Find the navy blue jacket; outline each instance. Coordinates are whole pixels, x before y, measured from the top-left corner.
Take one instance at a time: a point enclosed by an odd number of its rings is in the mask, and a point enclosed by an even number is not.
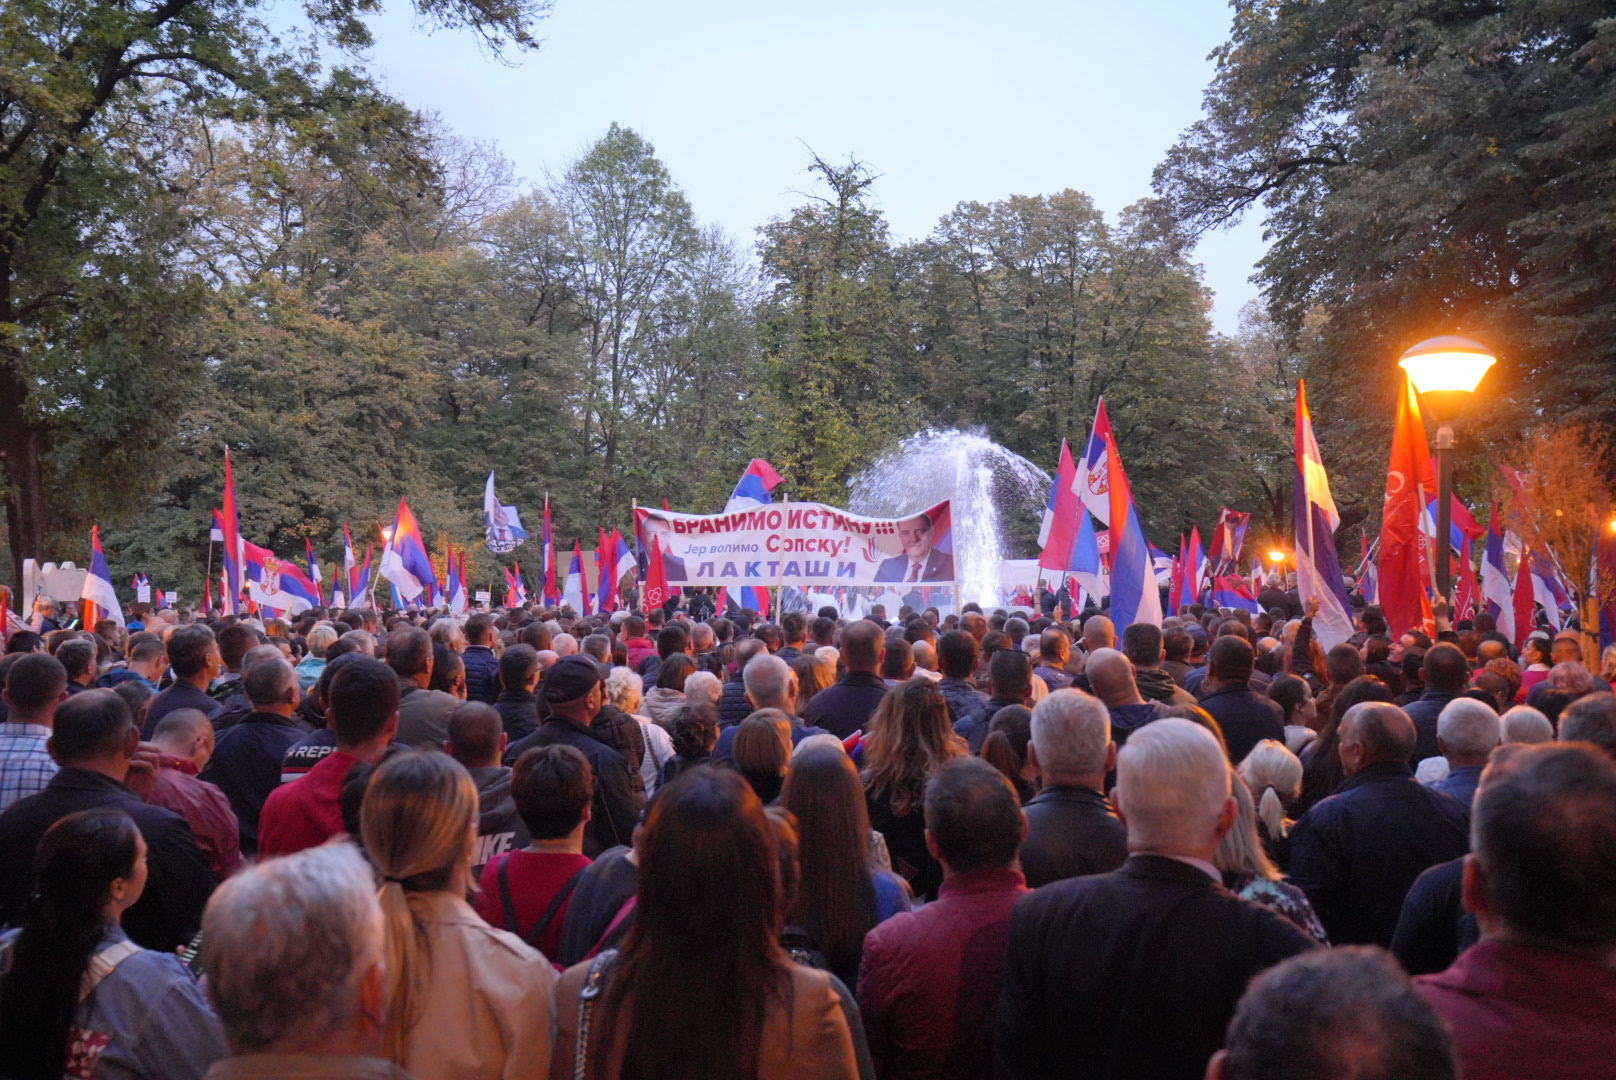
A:
[[[810,706],[820,726],[832,734],[844,739],[863,728],[879,706],[889,689],[882,677],[874,673],[849,671],[834,684],[819,692],[811,699]]]
[[[1391,945],[1402,904],[1416,878],[1429,867],[1467,854],[1469,814],[1460,803],[1419,783],[1405,763],[1384,761],[1371,764],[1348,777],[1334,794],[1309,808],[1291,831],[1291,879],[1304,890],[1334,944]]]
[[[203,909],[217,881],[187,822],[179,814],[144,802],[124,784],[96,771],[67,767],[60,770],[41,792],[18,801],[0,815],[0,923],[19,926],[35,884],[34,855],[39,841],[50,826],[73,812],[91,809],[117,809],[130,815],[148,845],[149,878],[143,896],[123,915],[122,927],[138,945],[166,953],[189,941],[200,926]]]
[[[218,786],[229,800],[239,824],[242,856],[249,857],[256,855],[260,814],[268,797],[282,782],[284,757],[289,749],[309,734],[309,728],[295,719],[264,712],[252,712],[244,720],[218,733],[215,751],[199,778]]]
[[[746,696],[743,681],[737,678],[723,684],[719,706],[719,719],[721,726],[737,725],[754,711]]]
[[[955,733],[966,739],[972,754],[980,754],[982,746],[990,729],[992,719],[1000,709],[1013,705],[1023,705],[1023,701],[994,698],[989,699],[977,710],[954,724]]]
[[[462,656],[466,677],[467,700],[495,704],[501,690],[498,659],[490,648],[480,645],[469,645]]]
[[[1416,700],[1405,706],[1404,710],[1414,722],[1417,738],[1412,765],[1429,758],[1439,756],[1440,752],[1437,741],[1437,726],[1440,713],[1446,705],[1460,695],[1428,689]]]
[[[1285,736],[1282,714],[1272,700],[1254,692],[1246,685],[1226,685],[1200,698],[1199,704],[1220,724],[1232,763],[1239,764],[1257,743],[1267,738],[1284,743]]]

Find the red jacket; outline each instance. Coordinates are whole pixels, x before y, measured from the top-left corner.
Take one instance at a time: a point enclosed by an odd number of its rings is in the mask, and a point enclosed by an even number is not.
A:
[[[877,925],[866,937],[856,992],[873,1062],[880,1080],[991,1077],[993,1024],[1004,973],[1011,911],[1017,899],[1029,893],[1020,870],[981,870],[955,875],[942,882],[937,900],[913,912],[899,914]]]
[[[197,768],[189,759],[163,754],[156,783],[148,802],[171,810],[185,818],[215,873],[222,882],[238,869],[241,861],[239,824],[231,804],[221,789],[211,783],[196,779]]]
[[[1595,959],[1487,939],[1464,952],[1445,972],[1415,979],[1418,988],[1451,1029],[1464,1080],[1609,1080],[1616,1077],[1616,969]]]
[[[657,647],[649,638],[628,638],[624,641],[629,669],[637,672],[642,661],[647,657],[653,657],[657,655]]]
[[[289,854],[319,845],[344,831],[338,799],[343,782],[348,772],[359,760],[352,755],[337,749],[328,755],[301,777],[281,786],[270,794],[260,815],[258,856],[267,857]]]

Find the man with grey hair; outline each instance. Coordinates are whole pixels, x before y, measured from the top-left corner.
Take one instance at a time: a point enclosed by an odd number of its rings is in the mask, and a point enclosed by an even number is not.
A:
[[[1502,741],[1506,744],[1534,744],[1555,741],[1555,731],[1553,725],[1541,711],[1526,705],[1518,705],[1511,708],[1500,716]]]
[[[365,629],[354,629],[340,635],[339,640],[353,641],[359,651],[368,656],[377,657],[377,644],[376,637]]]
[[[1605,693],[1594,693],[1583,696],[1567,706],[1561,714],[1558,739],[1562,742],[1579,741],[1593,744],[1609,757],[1616,761],[1616,695]]]
[[[1233,825],[1237,811],[1223,749],[1207,730],[1189,721],[1165,717],[1136,732],[1118,754],[1118,800],[1127,826],[1129,859],[1115,872],[1056,882],[1019,901],[1012,916],[1006,975],[996,1026],[997,1075],[1005,1080],[1062,1075],[1196,1080],[1219,1047],[1242,990],[1253,975],[1316,944],[1285,918],[1230,894],[1213,862],[1219,839]]]
[[[1438,718],[1438,748],[1447,761],[1449,768],[1446,778],[1430,783],[1430,787],[1455,799],[1469,809],[1472,805],[1481,774],[1493,749],[1500,744],[1502,732],[1501,723],[1497,713],[1485,703],[1474,699],[1461,697],[1453,700],[1444,706]]]
[[[1333,794],[1308,809],[1291,832],[1291,880],[1304,890],[1333,943],[1390,945],[1405,896],[1421,871],[1468,852],[1468,814],[1466,808],[1447,795],[1433,791],[1416,781],[1408,763],[1418,740],[1413,722],[1401,708],[1381,702],[1367,702],[1351,707],[1341,720],[1339,752],[1346,778]]]
[[[577,640],[572,634],[563,632],[554,634],[552,641],[553,650],[560,658],[579,653],[579,644]]]
[[[775,655],[764,653],[749,661],[743,672],[743,682],[747,700],[753,710],[778,709],[791,719],[793,745],[812,735],[826,733],[824,728],[807,726],[796,712],[799,684],[796,674],[790,665]],[[712,753],[711,763],[715,765],[733,764],[733,748],[739,725],[731,725],[722,730]]]
[[[1105,778],[1116,764],[1109,714],[1102,702],[1078,690],[1066,689],[1053,691],[1033,709],[1027,760],[1043,778],[1041,792],[1023,806],[1029,829],[1020,849],[1021,867],[1029,886],[1035,888],[1070,877],[1111,872],[1121,866],[1127,857],[1127,832],[1103,794]]]
[[[310,730],[294,718],[301,697],[295,669],[271,646],[252,648],[243,658],[242,686],[252,710],[243,720],[218,733],[214,752],[199,778],[215,785],[228,799],[240,828],[241,854],[248,859],[257,854],[260,816],[266,799],[282,783],[282,764],[286,752]]]
[[[220,887],[209,902],[203,922],[209,994],[233,1055],[212,1065],[206,1080],[280,1080],[294,1075],[302,1080],[409,1080],[404,1070],[378,1056],[385,1013],[386,991],[383,920],[370,868],[350,844],[330,844],[247,868]]]

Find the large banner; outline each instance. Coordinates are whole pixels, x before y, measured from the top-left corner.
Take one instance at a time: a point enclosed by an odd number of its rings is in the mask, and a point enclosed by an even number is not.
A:
[[[814,592],[847,585],[902,584],[951,584],[956,580],[948,500],[915,514],[891,519],[861,517],[831,506],[814,503],[782,503],[713,515],[679,514],[639,507],[635,511],[641,549],[649,552],[653,538],[658,539],[670,587],[745,586],[768,589],[780,584]]]

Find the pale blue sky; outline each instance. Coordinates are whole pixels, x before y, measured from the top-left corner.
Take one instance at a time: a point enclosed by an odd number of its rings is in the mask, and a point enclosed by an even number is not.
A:
[[[1213,70],[1205,56],[1227,36],[1231,13],[1217,0],[1104,3],[1093,0],[1002,0],[993,4],[888,0],[751,3],[728,0],[558,0],[541,30],[543,49],[510,67],[484,57],[468,34],[416,30],[406,4],[394,0],[376,21],[372,66],[393,93],[415,108],[437,110],[458,133],[496,141],[528,181],[560,168],[615,121],[649,137],[703,221],[714,221],[750,245],[756,225],[798,203],[810,147],[828,158],[860,157],[880,174],[875,193],[898,238],[923,237],[955,203],[1078,188],[1110,216],[1148,192],[1151,170],[1179,132],[1198,116],[1201,93]],[[1261,251],[1260,225],[1253,216],[1234,231],[1206,238],[1196,253],[1215,296],[1214,323],[1232,334],[1239,307],[1257,292],[1247,280]]]

